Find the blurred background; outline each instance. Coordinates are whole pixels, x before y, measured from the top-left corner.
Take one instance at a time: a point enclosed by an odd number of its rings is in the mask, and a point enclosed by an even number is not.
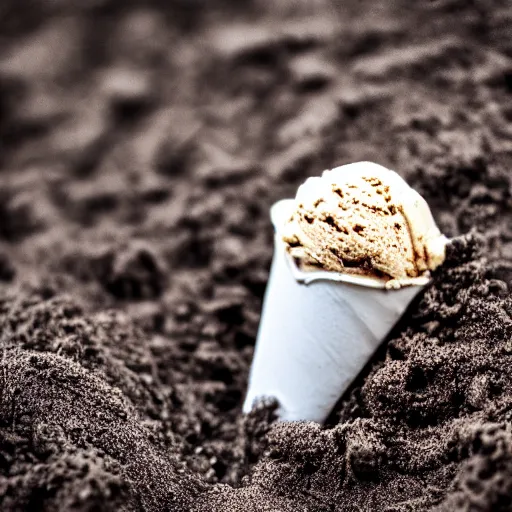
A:
[[[475,229],[484,234],[490,272],[510,283],[512,279],[512,214],[510,171],[512,164],[512,13],[506,0],[369,1],[297,0],[210,0],[136,1],[92,0],[2,0],[0,7],[0,288],[14,294],[26,287],[49,290],[48,295],[69,294],[88,314],[114,307],[138,324],[155,369],[148,385],[172,391],[155,414],[180,441],[181,458],[208,481],[238,485],[257,458],[251,447],[239,448],[240,412],[272,250],[272,234],[267,208],[277,199],[291,197],[302,180],[327,168],[359,160],[372,160],[397,170],[428,199],[441,228],[449,237]]]

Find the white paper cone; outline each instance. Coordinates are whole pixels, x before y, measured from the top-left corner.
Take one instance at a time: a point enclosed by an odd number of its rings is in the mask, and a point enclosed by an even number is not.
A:
[[[246,399],[243,408],[246,413],[250,411],[256,399],[264,397],[276,397],[280,404],[278,412],[281,421],[310,420],[322,423],[340,397],[364,366],[423,286],[409,286],[396,290],[386,290],[377,281],[368,278],[317,271],[307,284],[298,280],[298,270],[290,259],[280,235],[276,235],[274,256],[266,292]],[[291,203],[286,200],[275,204],[271,215],[275,227],[282,226]]]

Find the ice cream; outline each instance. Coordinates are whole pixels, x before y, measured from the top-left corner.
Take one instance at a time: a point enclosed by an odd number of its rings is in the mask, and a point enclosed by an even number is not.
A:
[[[426,201],[396,173],[372,162],[359,162],[326,171],[320,177],[310,178],[297,190],[293,214],[284,227],[282,234],[291,255],[299,262],[302,269],[318,269],[349,274],[369,276],[386,281],[389,288],[407,284],[424,284],[429,272],[444,262],[446,239],[437,228]]]
[[[278,415],[282,421],[309,420],[323,423],[334,405],[371,357],[415,297],[430,280],[429,272],[444,261],[446,239],[437,228],[426,202],[394,172],[369,162],[359,162],[324,172],[321,178],[310,178],[299,188],[295,199],[283,199],[272,206],[270,214],[275,230],[275,250],[262,313],[244,408],[248,413],[257,400],[266,397],[275,397],[279,403]]]

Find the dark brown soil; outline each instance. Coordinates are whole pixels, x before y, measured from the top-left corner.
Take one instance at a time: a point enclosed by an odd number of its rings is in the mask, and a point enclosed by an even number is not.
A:
[[[234,0],[114,1],[6,0],[0,6],[0,510],[5,511],[300,511],[512,511],[512,302],[508,291],[512,276],[512,12],[506,0],[369,1],[295,0],[238,2]],[[293,196],[299,183],[328,167],[370,159],[397,170],[427,198],[444,233],[453,238],[446,264],[436,272],[434,282],[414,304],[322,429],[316,424],[275,424],[271,402],[245,417],[240,413],[273,249],[268,208],[277,199]]]

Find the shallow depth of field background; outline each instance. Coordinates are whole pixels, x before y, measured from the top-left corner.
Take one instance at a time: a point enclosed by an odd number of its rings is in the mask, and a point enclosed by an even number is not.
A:
[[[274,201],[293,195],[300,182],[326,168],[369,159],[397,170],[428,199],[441,230],[448,236],[480,231],[488,261],[484,276],[512,282],[512,210],[510,171],[512,164],[512,12],[505,1],[327,1],[118,1],[8,0],[0,6],[0,332],[5,359],[4,394],[0,401],[0,509],[34,506],[34,511],[128,507],[156,510],[187,506],[218,483],[241,487],[265,452],[268,410],[255,419],[240,416],[272,251],[272,232],[267,210]],[[288,461],[292,477],[273,480],[271,493],[288,484],[305,501],[309,491],[297,460]],[[367,412],[345,408],[332,421],[368,417]],[[420,478],[406,493],[420,497],[424,491]],[[282,435],[284,446],[296,446],[302,437]],[[356,478],[353,496],[367,503]],[[406,497],[389,493],[390,504]],[[443,493],[450,480],[438,485]]]

